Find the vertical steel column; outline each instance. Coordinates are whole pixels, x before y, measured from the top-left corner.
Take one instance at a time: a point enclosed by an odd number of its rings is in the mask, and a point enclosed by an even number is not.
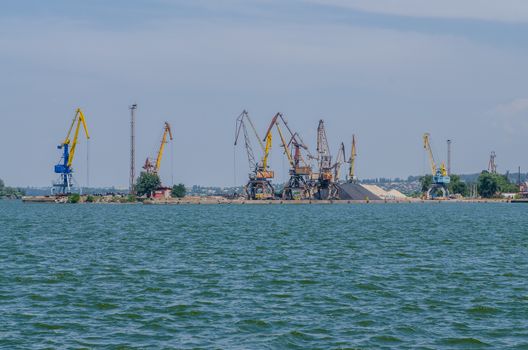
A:
[[[447,141],[447,175],[450,176],[451,174],[451,144],[452,142],[449,138]]]
[[[131,110],[131,120],[130,124],[131,128],[131,134],[130,155],[130,168],[129,191],[130,194],[135,194],[135,111],[137,108],[137,104],[134,104],[128,108]]]

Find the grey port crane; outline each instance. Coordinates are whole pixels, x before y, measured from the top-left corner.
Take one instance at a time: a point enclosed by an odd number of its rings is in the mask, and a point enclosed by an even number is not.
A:
[[[298,199],[307,199],[312,198],[316,187],[315,183],[311,177],[313,173],[312,168],[302,155],[303,150],[309,158],[314,158],[310,153],[308,148],[298,133],[292,131],[283,115],[279,111],[272,119],[265,135],[265,139],[271,134],[273,127],[275,127],[281,140],[281,146],[284,150],[284,153],[287,157],[290,166],[289,173],[290,176],[288,181],[285,185],[282,192],[282,198],[287,200]],[[286,140],[280,124],[282,124],[288,132],[290,137],[289,141]]]
[[[264,138],[265,144],[261,140],[251,119],[248,112],[245,110],[236,118],[236,128],[234,145],[236,146],[242,133],[244,141],[250,172],[248,175],[249,178],[245,188],[247,199],[253,200],[270,199],[274,199],[274,188],[270,180],[274,178],[274,172],[269,169],[268,160],[272,142],[272,138],[271,133]],[[262,154],[261,160],[257,162],[252,146],[247,127],[246,122],[248,123],[254,134],[259,144]]]

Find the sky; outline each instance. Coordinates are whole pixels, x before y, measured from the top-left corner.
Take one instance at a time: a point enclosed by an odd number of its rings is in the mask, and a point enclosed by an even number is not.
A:
[[[137,103],[137,172],[147,156],[154,156],[159,145],[164,121],[171,123],[174,136],[160,168],[164,184],[233,186],[244,184],[249,169],[242,144],[234,148],[235,118],[246,108],[262,135],[275,112],[281,112],[314,152],[318,120],[324,119],[333,154],[341,141],[349,150],[352,133],[358,138],[357,174],[359,178],[394,177],[423,174],[429,169],[422,145],[422,134],[429,131],[436,159],[446,159],[446,139],[452,139],[452,169],[454,173],[476,173],[486,168],[491,150],[496,152],[499,172],[528,169],[528,68],[528,2],[521,0],[224,0],[83,0],[2,0],[0,20],[0,177],[11,186],[49,186],[56,177],[52,169],[61,156],[56,146],[63,140],[77,106],[84,110],[91,138],[89,143],[81,136],[74,165],[75,177],[80,185],[128,187],[129,172],[129,105]],[[287,178],[287,162],[275,137],[270,161],[279,182]]]

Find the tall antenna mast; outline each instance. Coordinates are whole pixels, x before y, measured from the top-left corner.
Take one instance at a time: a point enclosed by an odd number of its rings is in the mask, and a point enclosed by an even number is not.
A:
[[[131,120],[130,124],[131,128],[131,133],[130,156],[130,171],[129,188],[129,192],[131,195],[135,194],[135,111],[137,108],[137,104],[134,104],[128,108],[131,110]]]
[[[451,144],[452,142],[449,138],[447,141],[447,175],[450,176],[451,174]]]

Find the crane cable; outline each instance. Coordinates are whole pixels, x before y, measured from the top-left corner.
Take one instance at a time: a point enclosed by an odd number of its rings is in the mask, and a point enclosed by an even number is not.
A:
[[[237,185],[236,172],[236,147],[234,144],[233,149],[233,177],[235,192],[236,190]]]
[[[171,144],[170,150],[171,156],[171,187],[174,187],[174,141],[170,140]]]
[[[87,139],[86,156],[86,184],[87,190],[90,186],[90,174],[89,170],[90,170],[89,156],[90,152],[89,153],[90,143],[90,139]]]
[[[235,189],[235,193],[236,191],[236,184],[237,186],[236,177],[236,144],[234,144],[233,147],[233,186]],[[239,123],[235,122],[235,131]]]

